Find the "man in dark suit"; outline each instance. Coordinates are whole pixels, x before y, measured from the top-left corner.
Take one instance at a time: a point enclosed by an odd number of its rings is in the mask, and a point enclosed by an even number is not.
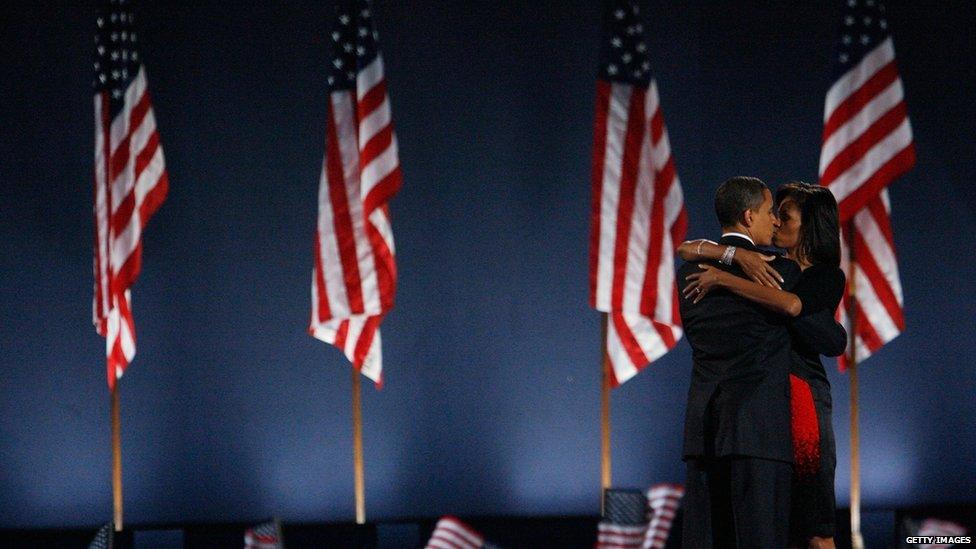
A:
[[[787,545],[790,488],[793,457],[790,416],[790,336],[787,330],[786,319],[726,290],[713,290],[696,304],[694,299],[681,299],[679,307],[686,336],[693,350],[693,370],[686,412],[683,455],[687,466],[683,543],[686,548],[733,547],[755,549],[781,549]],[[723,231],[721,244],[755,251],[771,245],[774,232],[778,227],[771,193],[761,180],[749,177],[733,177],[721,185],[715,195],[715,209]],[[705,262],[745,278],[745,274],[726,257],[725,262],[697,261],[686,263],[679,270],[677,280],[683,294],[687,275],[701,270],[697,264]],[[771,263],[783,278],[782,287],[788,290],[799,280],[800,267],[786,258],[777,258]]]

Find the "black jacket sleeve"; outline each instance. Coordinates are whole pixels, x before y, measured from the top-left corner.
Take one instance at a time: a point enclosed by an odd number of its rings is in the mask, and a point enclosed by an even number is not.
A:
[[[824,310],[798,317],[791,322],[789,327],[792,336],[806,347],[820,354],[831,357],[840,356],[845,351],[847,343],[847,332],[834,318],[831,311]]]
[[[794,338],[813,351],[826,356],[838,356],[844,352],[847,342],[847,332],[834,318],[834,314],[843,294],[846,282],[844,274],[838,267],[811,266],[802,273],[799,281],[792,290],[801,300],[802,308],[800,315],[791,322],[790,329]]]
[[[800,279],[791,291],[798,296],[802,304],[801,317],[824,310],[834,313],[844,292],[846,281],[844,273],[838,267],[812,266],[802,273]]]

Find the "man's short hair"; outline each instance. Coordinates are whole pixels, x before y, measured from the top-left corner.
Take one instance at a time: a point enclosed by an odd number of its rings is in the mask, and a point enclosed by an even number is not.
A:
[[[716,191],[714,203],[716,215],[723,228],[730,227],[743,220],[744,210],[754,210],[760,206],[764,199],[764,191],[768,187],[759,179],[754,177],[736,176],[725,181]]]

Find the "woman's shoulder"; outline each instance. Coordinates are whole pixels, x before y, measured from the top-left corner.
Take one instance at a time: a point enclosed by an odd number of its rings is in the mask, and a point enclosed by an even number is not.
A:
[[[846,282],[846,277],[843,271],[837,266],[822,264],[815,264],[804,270],[802,276],[805,279],[820,282],[821,284],[833,286],[839,285],[843,287]]]
[[[815,264],[804,270],[805,275],[821,277],[845,277],[843,270],[836,266],[821,263],[819,264]]]

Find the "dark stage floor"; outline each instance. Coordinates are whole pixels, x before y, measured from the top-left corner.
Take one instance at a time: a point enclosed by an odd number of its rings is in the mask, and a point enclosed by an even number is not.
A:
[[[285,546],[289,548],[419,548],[424,546],[435,526],[437,518],[425,518],[378,522],[359,526],[352,523],[284,523],[281,528]],[[569,517],[460,517],[483,534],[488,542],[502,548],[593,548],[596,538],[597,516],[573,516]],[[140,549],[169,548],[242,548],[244,530],[254,524],[248,523],[222,523],[224,524],[130,525],[117,539],[115,549],[134,547]],[[902,509],[862,509],[862,531],[867,548],[909,548],[904,539],[912,522],[917,525],[927,517],[951,521],[966,528],[971,536],[976,529],[976,504]],[[96,532],[96,527],[86,528],[52,529],[0,529],[0,548],[86,548]],[[848,509],[838,511],[838,533],[836,543],[839,548],[850,547]],[[680,511],[667,544],[668,549],[681,547],[681,515]]]

